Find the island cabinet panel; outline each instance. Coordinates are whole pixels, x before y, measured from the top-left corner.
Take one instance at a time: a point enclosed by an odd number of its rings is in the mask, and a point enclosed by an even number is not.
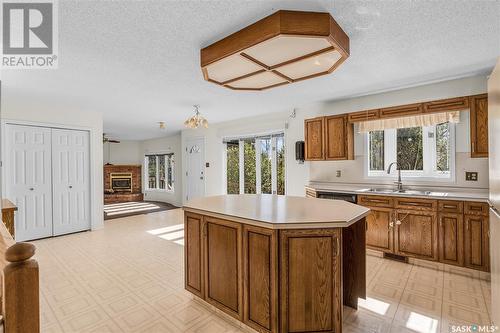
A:
[[[438,260],[438,238],[437,217],[435,212],[404,210],[399,209],[396,211],[395,242],[395,249],[397,254],[407,256],[431,260]]]
[[[488,217],[484,216],[466,215],[465,220],[464,242],[465,246],[465,266],[467,267],[485,271],[489,271],[489,247],[488,222]]]
[[[280,331],[285,332],[341,332],[342,312],[341,279],[341,234],[339,229],[310,229],[308,230],[280,230],[280,296],[281,322]]]
[[[393,216],[394,212],[391,208],[369,207],[371,209],[369,214],[366,218],[367,225],[366,236],[366,243],[369,248],[386,252],[394,252],[394,244],[393,240],[394,236],[393,229],[394,222],[393,221]]]
[[[185,288],[199,297],[203,298],[204,294],[203,253],[202,255],[203,237],[203,218],[201,215],[190,213],[185,213],[185,272]]]
[[[246,225],[243,226],[243,256],[244,278],[244,323],[261,332],[278,332],[278,254],[277,231],[269,229]]]
[[[481,94],[481,95],[470,96],[470,125],[471,147],[471,158],[488,157],[488,98],[487,94]]]
[[[205,296],[206,300],[237,319],[242,320],[243,309],[242,292],[242,271],[241,252],[242,242],[241,238],[242,234],[242,228],[241,224],[235,222],[209,217],[204,217],[205,223],[205,281],[206,285]]]
[[[439,213],[438,217],[439,221],[439,261],[448,264],[463,266],[464,262],[463,243],[464,242],[463,235],[463,214],[447,213]]]
[[[305,122],[305,160],[324,160],[325,157],[324,152],[324,117],[316,117],[318,118],[306,119]]]

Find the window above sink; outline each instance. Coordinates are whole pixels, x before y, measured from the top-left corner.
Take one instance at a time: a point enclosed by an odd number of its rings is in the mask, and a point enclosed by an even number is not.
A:
[[[455,123],[446,122],[440,124],[429,126],[398,128],[371,131],[365,133],[365,177],[370,178],[394,178],[398,174],[395,167],[390,175],[386,171],[389,164],[396,161],[401,168],[402,179],[419,180],[432,180],[453,181],[455,164]]]

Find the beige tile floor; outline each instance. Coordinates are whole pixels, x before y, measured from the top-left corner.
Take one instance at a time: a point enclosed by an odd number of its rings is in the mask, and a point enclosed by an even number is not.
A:
[[[106,221],[104,229],[95,231],[36,241],[37,251],[36,258],[40,264],[41,310],[42,332],[242,332],[242,328],[193,300],[189,293],[183,291],[183,248],[182,211],[178,209]],[[356,311],[344,308],[344,332],[368,333],[373,332],[449,332],[452,324],[476,324],[485,325],[490,322],[489,283],[470,276],[440,271],[430,268],[395,262],[368,255],[368,299],[362,302],[360,310]]]

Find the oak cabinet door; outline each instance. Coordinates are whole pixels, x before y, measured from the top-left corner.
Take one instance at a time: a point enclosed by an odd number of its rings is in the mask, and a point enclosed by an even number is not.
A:
[[[394,252],[393,235],[393,209],[387,208],[367,207],[371,209],[370,213],[366,218],[367,225],[366,236],[366,243],[369,248],[386,252]]]
[[[242,229],[241,224],[235,222],[208,217],[205,217],[205,298],[208,302],[241,321],[243,312],[242,305],[243,301],[242,294],[242,272],[241,253],[242,239],[241,241]]]
[[[438,239],[437,218],[436,213],[432,212],[422,211],[396,210],[395,244],[395,249],[397,254],[430,260],[438,260]]]
[[[305,160],[324,160],[324,117],[319,117],[311,119],[305,119]]]
[[[445,213],[441,213],[438,215],[439,223],[439,261],[448,264],[463,266],[464,262],[463,243],[464,242],[463,235],[463,214]]]
[[[464,240],[465,248],[464,252],[465,254],[465,266],[471,268],[485,271],[489,271],[489,237],[488,233],[489,227],[489,221],[487,216],[465,215],[465,227],[464,234],[465,242]]]
[[[341,235],[339,229],[318,229],[316,230],[280,230],[280,301],[281,320],[280,331],[285,332],[341,332],[342,297],[341,289]]]
[[[278,326],[278,253],[277,230],[245,225],[243,228],[243,257],[244,295],[244,323],[261,332],[277,332]]]
[[[354,158],[353,143],[354,137],[353,124],[347,122],[348,118],[344,114],[339,116],[330,116],[325,118],[325,160],[345,160]]]
[[[471,158],[482,157],[488,157],[488,99],[487,94],[483,94],[470,97],[470,124],[471,146]]]
[[[185,237],[185,289],[202,298],[204,297],[204,290],[203,257],[202,253],[203,239],[203,217],[200,215],[186,212],[185,215],[184,227]]]

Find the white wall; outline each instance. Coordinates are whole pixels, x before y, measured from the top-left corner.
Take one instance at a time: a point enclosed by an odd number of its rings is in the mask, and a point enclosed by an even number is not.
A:
[[[183,183],[182,170],[183,162],[182,164],[181,143],[181,136],[179,133],[178,135],[139,142],[139,152],[140,160],[139,164],[143,164],[143,170],[145,170],[144,165],[144,156],[148,153],[174,153],[174,192],[170,192],[150,190],[146,190],[146,183],[147,179],[143,175],[143,191],[145,196],[145,200],[167,202],[177,206],[182,206]]]
[[[125,164],[133,165],[142,164],[143,158],[141,147],[141,141],[129,141],[121,140],[120,143],[105,143],[103,146],[103,159],[105,164],[108,163],[120,165],[127,165]]]
[[[45,126],[70,128],[86,130],[90,130],[91,168],[91,189],[92,229],[97,229],[103,226],[103,173],[102,114],[82,109],[71,107],[76,103],[62,103],[58,104],[54,101],[39,100],[36,96],[17,96],[8,89],[4,89],[5,85],[2,88],[2,109],[1,120],[16,123],[45,125]]]
[[[340,114],[368,109],[392,106],[459,96],[478,94],[486,92],[486,77],[479,76],[427,85],[337,101],[312,104],[297,108],[297,114],[295,118],[288,117],[292,110],[286,112],[248,118],[230,122],[210,125],[209,129],[189,129],[182,131],[182,148],[183,166],[186,158],[185,152],[186,140],[193,137],[204,137],[206,145],[206,162],[210,162],[210,167],[205,170],[206,180],[205,189],[206,195],[217,195],[225,193],[224,184],[224,170],[223,161],[224,147],[222,143],[222,137],[259,133],[281,129],[285,129],[286,158],[286,187],[288,195],[304,196],[304,186],[312,181],[351,183],[365,183],[363,166],[364,142],[362,134],[355,134],[355,151],[356,159],[352,161],[328,161],[299,163],[295,159],[295,142],[304,140],[304,119],[323,115]],[[440,186],[467,187],[472,188],[488,188],[488,158],[470,159],[469,112],[461,112],[461,121],[456,127],[456,182],[440,183]],[[464,177],[465,170],[479,172],[479,182],[465,182]],[[335,170],[342,170],[342,177],[336,179]],[[184,178],[183,193],[183,199],[185,198],[187,182]],[[415,184],[430,184],[420,182]]]

